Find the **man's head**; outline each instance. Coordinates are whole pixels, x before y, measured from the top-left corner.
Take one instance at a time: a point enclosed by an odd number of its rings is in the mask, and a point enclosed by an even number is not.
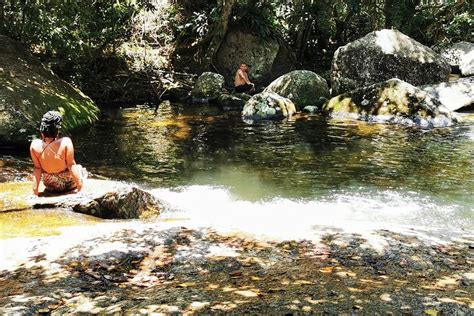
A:
[[[48,112],[44,114],[41,120],[40,129],[41,134],[45,137],[52,137],[54,138],[58,136],[59,130],[61,127],[62,117],[60,113],[56,111],[48,111]]]
[[[243,63],[242,62],[239,66],[240,69],[244,71],[248,71],[249,67],[247,64]]]

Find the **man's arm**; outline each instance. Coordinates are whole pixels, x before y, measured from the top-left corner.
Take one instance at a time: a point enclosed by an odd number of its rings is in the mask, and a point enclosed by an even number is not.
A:
[[[238,72],[239,76],[243,79],[246,84],[252,84],[249,79],[248,76],[243,70],[239,69]]]
[[[30,147],[30,153],[33,163],[34,167],[33,176],[33,192],[34,196],[39,194],[38,190],[39,186],[41,180],[42,170],[39,160],[33,148],[34,144],[33,142]]]

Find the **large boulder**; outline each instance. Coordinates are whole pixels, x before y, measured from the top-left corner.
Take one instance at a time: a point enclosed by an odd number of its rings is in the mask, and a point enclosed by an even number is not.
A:
[[[447,61],[431,49],[425,46],[396,30],[385,30],[372,32],[361,38],[337,49],[332,62],[331,85],[333,96],[354,89],[393,78],[398,78],[416,86],[447,81],[450,73],[450,67]]]
[[[250,120],[273,119],[277,119],[290,118],[296,111],[296,107],[292,101],[277,94],[272,92],[267,91],[255,95],[248,101],[246,103],[243,109],[242,114],[243,118]]]
[[[221,94],[225,92],[225,84],[224,77],[219,74],[211,72],[204,72],[197,80],[191,93],[191,95],[194,101],[199,101],[204,102],[213,101],[217,99]]]
[[[320,106],[326,101],[329,96],[329,89],[325,79],[312,71],[304,70],[295,70],[279,77],[270,84],[264,91],[273,92],[278,94],[291,100],[299,110],[303,109],[306,106]]]
[[[75,129],[92,124],[98,118],[99,110],[91,99],[86,96],[80,91],[59,78],[41,63],[38,59],[33,56],[19,43],[5,36],[0,35],[0,145],[25,145],[33,136],[38,134],[37,129],[44,113],[50,110],[56,110],[62,113],[63,117],[62,132],[67,133]]]
[[[465,76],[470,76],[474,75],[474,51],[472,51],[467,54],[466,54],[461,57],[459,67],[462,75]]]
[[[461,110],[474,104],[474,77],[469,77],[467,78],[462,78],[458,80],[454,81],[440,83],[438,84],[421,86],[420,89],[424,90],[430,94],[430,96],[438,100],[447,108],[451,111]]]
[[[474,43],[462,41],[440,50],[441,57],[442,55],[454,69],[458,68],[462,75],[467,76],[474,75]]]
[[[133,219],[159,215],[161,206],[159,202],[152,194],[137,187],[119,182],[103,180],[87,179],[84,184],[84,189],[79,193],[59,194],[52,194],[40,193],[40,197],[33,197],[31,189],[32,184],[28,182],[0,183],[0,212],[17,211],[34,208],[38,209],[47,208],[66,208],[78,212],[102,218]],[[44,186],[40,185],[40,191],[43,191]]]
[[[227,34],[225,39],[218,51],[216,57],[216,66],[225,77],[228,85],[233,85],[235,73],[240,63],[245,63],[251,66],[249,75],[252,82],[259,84],[265,81],[265,79],[271,76],[273,65],[279,51],[280,45],[276,40],[270,39],[261,40],[263,39],[255,35],[237,30],[230,30]]]
[[[391,79],[386,81],[350,91],[330,99],[323,107],[323,112],[336,116],[349,117],[362,120],[385,123],[397,123],[405,125],[416,125],[424,127],[436,127],[452,125],[456,120],[448,109],[441,104],[438,100],[430,96],[427,92],[415,87],[409,83],[396,79]]]

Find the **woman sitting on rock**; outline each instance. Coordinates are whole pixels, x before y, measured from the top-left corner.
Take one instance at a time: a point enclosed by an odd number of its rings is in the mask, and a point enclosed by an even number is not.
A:
[[[48,192],[60,193],[69,191],[74,189],[81,190],[83,185],[83,181],[86,175],[85,169],[80,165],[76,164],[74,157],[74,150],[72,140],[68,137],[58,137],[62,119],[60,113],[55,111],[48,111],[42,118],[40,127],[41,139],[36,139],[32,141],[30,148],[30,152],[34,167],[33,192],[37,196],[41,176],[43,176],[43,184]]]

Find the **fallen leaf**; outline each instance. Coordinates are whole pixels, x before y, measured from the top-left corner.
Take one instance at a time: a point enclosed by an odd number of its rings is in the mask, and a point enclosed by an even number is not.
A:
[[[315,283],[310,281],[302,280],[297,280],[293,283],[296,285],[314,285]]]
[[[318,270],[321,272],[324,273],[331,273],[334,269],[334,267],[324,267]]]
[[[186,288],[194,286],[197,283],[193,282],[183,282],[185,283],[178,284],[177,287],[182,288]]]
[[[431,309],[427,309],[429,310],[424,310],[424,313],[428,315],[435,316],[437,316],[439,312],[437,310]]]
[[[259,291],[243,290],[239,290],[241,291],[237,291],[233,292],[235,293],[242,296],[247,297],[257,297],[259,295],[258,292]]]

